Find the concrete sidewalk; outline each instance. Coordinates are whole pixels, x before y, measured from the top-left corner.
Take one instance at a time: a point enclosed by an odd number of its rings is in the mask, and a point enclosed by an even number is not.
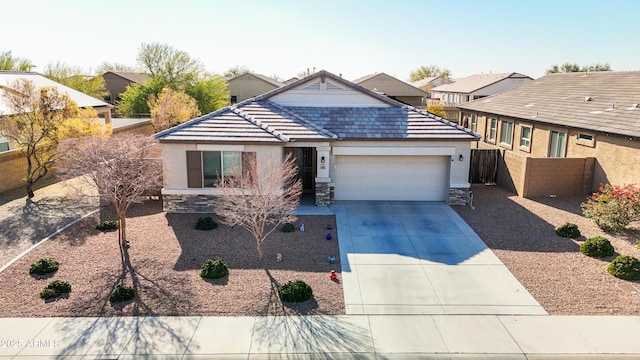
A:
[[[640,317],[520,316],[483,315],[349,315],[343,316],[259,317],[138,317],[116,318],[0,318],[0,358],[76,359],[264,359],[426,359],[511,359],[556,358],[585,359],[640,358],[640,342],[636,340],[640,329]]]

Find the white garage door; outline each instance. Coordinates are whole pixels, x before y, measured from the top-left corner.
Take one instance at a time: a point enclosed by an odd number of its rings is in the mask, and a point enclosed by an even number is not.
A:
[[[449,165],[450,157],[446,156],[356,156],[338,155],[336,161],[333,180],[335,184],[335,200],[403,200],[426,201],[445,201],[448,196]]]

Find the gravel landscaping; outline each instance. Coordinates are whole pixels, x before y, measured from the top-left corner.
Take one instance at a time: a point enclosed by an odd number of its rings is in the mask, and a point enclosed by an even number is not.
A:
[[[344,314],[344,297],[341,282],[329,280],[329,273],[334,267],[340,277],[340,265],[326,262],[329,255],[340,257],[335,229],[332,240],[325,239],[327,225],[336,226],[334,216],[299,216],[295,232],[286,233],[276,230],[263,244],[264,260],[258,262],[255,241],[245,229],[222,226],[210,231],[200,231],[193,228],[200,214],[169,214],[161,212],[161,201],[150,201],[130,209],[127,224],[127,236],[130,241],[129,258],[133,271],[124,272],[117,242],[117,232],[101,233],[94,228],[100,221],[116,219],[110,208],[105,208],[38,247],[0,274],[0,300],[4,305],[0,310],[0,317],[85,316],[144,315],[186,315],[237,316],[303,314]],[[300,279],[306,282],[313,288],[314,299],[300,304],[283,304],[278,298],[276,288],[288,281]],[[200,268],[205,259],[222,257],[229,265],[229,276],[216,280],[205,280],[200,277]],[[41,300],[39,293],[51,280],[67,280],[72,286],[71,294],[50,301]],[[52,257],[60,262],[60,269],[50,277],[29,276],[29,266],[42,257]],[[138,296],[134,300],[114,305],[108,301],[109,295],[124,275],[126,285],[135,287]],[[300,223],[306,224],[304,233],[297,230]],[[277,261],[277,253],[282,253],[282,261]]]
[[[616,255],[600,259],[588,257],[579,252],[579,245],[585,239],[599,235],[609,239],[617,254],[640,257],[640,250],[635,246],[640,239],[640,224],[636,222],[623,232],[612,234],[603,232],[591,220],[581,216],[580,203],[586,199],[582,197],[563,198],[559,197],[546,197],[531,199],[520,198],[497,186],[473,185],[475,211],[468,207],[454,206],[454,210],[466,221],[544,308],[551,315],[640,315],[640,282],[626,281],[615,278],[607,272],[606,267]],[[557,236],[554,229],[568,222],[577,224],[583,237],[574,240]]]

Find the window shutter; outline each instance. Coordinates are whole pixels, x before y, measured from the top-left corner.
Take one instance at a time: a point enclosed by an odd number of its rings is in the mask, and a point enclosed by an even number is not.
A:
[[[187,159],[187,172],[188,188],[203,188],[202,177],[202,166],[201,151],[186,151]]]
[[[254,186],[257,180],[257,173],[256,175],[257,167],[256,152],[242,152],[241,156],[242,158],[242,166],[243,180],[247,180],[247,184],[243,184],[243,188],[250,188]]]

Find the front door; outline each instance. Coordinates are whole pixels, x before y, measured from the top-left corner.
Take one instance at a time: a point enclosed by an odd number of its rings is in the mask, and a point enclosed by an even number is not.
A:
[[[303,193],[315,193],[315,180],[316,152],[314,147],[304,147],[302,148],[284,148],[284,156],[291,154],[295,157],[298,170],[298,178],[301,180],[303,188]]]

